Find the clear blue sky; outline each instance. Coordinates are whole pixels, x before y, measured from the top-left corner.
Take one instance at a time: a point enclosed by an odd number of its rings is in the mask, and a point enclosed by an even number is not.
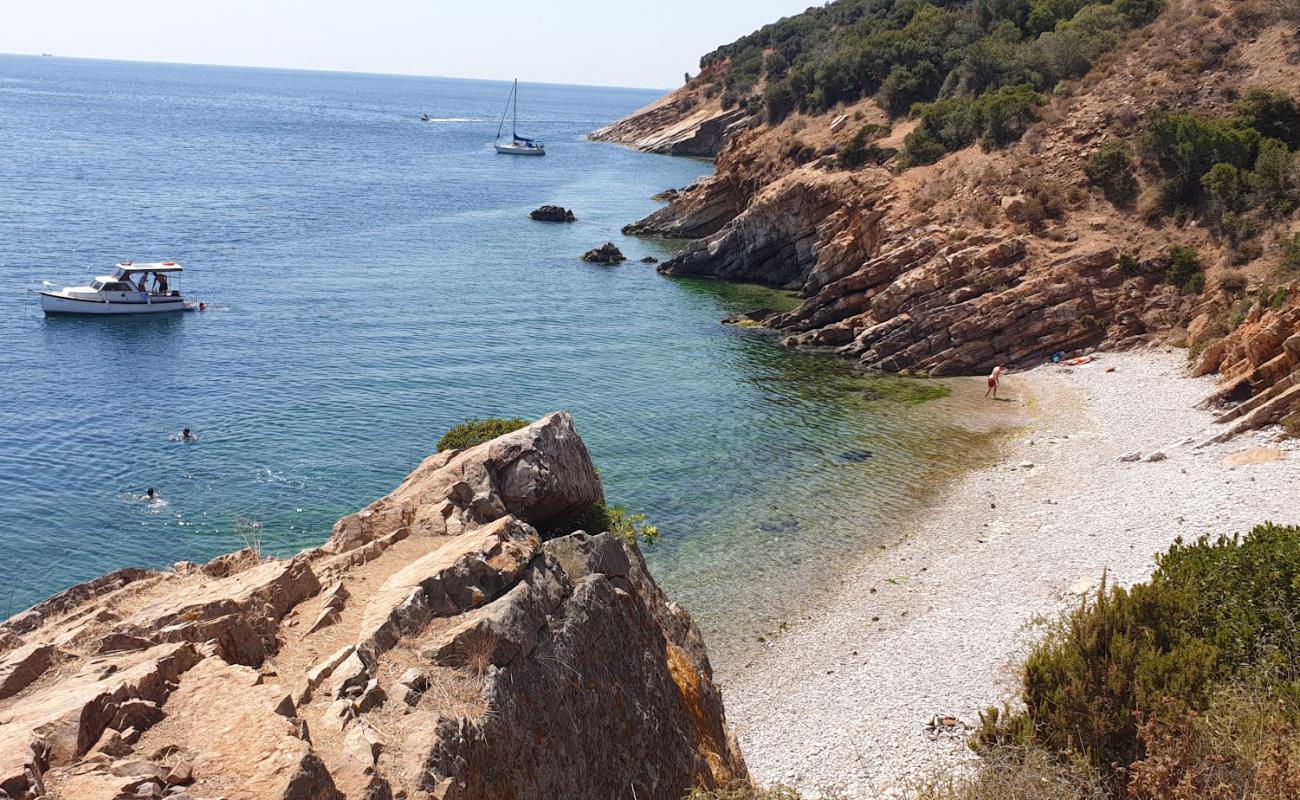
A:
[[[695,72],[700,55],[776,19],[804,10],[810,0],[749,0],[745,2],[706,0],[498,0],[42,0],[0,0],[0,52],[117,59],[394,73],[622,86],[667,87],[679,85],[684,71]]]

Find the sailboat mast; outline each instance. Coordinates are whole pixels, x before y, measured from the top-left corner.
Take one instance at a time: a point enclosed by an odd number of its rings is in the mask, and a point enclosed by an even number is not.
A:
[[[518,82],[515,78],[512,92],[513,98],[512,132],[512,140],[517,140],[517,86]]]
[[[511,98],[514,94],[513,88],[507,100],[507,108],[502,110],[503,112],[496,136],[496,139],[499,140],[501,131],[503,129],[505,117],[510,108]]]

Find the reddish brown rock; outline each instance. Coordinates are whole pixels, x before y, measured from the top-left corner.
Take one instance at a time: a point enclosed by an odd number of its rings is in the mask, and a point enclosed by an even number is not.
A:
[[[341,798],[325,765],[300,734],[297,725],[277,711],[287,694],[275,684],[262,684],[256,670],[208,657],[187,672],[168,701],[169,719],[150,732],[150,742],[162,744],[178,741],[190,757],[193,792],[202,796],[225,796],[233,800],[294,800]]]
[[[20,647],[0,658],[0,700],[15,695],[37,679],[51,665],[57,649],[51,644],[32,644]]]

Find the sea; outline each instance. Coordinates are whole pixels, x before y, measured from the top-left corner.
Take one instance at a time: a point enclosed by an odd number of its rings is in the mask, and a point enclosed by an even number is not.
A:
[[[662,534],[645,555],[664,588],[695,615],[720,658],[739,658],[784,628],[862,556],[901,537],[930,494],[966,467],[986,435],[961,422],[964,384],[932,387],[861,375],[846,361],[784,349],[770,333],[720,324],[731,313],[796,303],[789,295],[756,286],[664,277],[638,259],[670,257],[679,243],[623,237],[619,228],[659,207],[652,196],[710,173],[707,161],[645,154],[585,139],[588,132],[653,101],[660,91],[520,83],[518,132],[546,141],[545,158],[501,156],[492,149],[511,85],[493,81],[0,56],[0,618],[110,569],[206,560],[255,537],[268,553],[288,554],[323,542],[335,520],[387,493],[430,452],[444,431],[465,418],[572,412],[600,470],[610,501],[647,516]],[[44,317],[32,289],[85,283],[118,262],[168,259],[185,266],[178,285],[207,311],[139,318]],[[616,268],[583,263],[582,252],[611,240],[631,259]],[[547,202],[574,209],[573,224],[534,223],[526,214]],[[140,501],[151,486],[162,502]],[[198,440],[176,440],[186,426]]]

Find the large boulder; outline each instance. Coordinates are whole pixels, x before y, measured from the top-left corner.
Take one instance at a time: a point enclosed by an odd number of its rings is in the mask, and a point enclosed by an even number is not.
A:
[[[563,207],[555,205],[544,205],[530,212],[529,217],[534,220],[548,222],[575,222],[576,218],[572,211]]]
[[[246,551],[167,573],[130,574],[75,587],[7,629],[16,642],[0,659],[0,797],[226,797],[232,800],[336,800],[340,798],[599,799],[630,796],[678,800],[696,786],[716,787],[746,777],[698,629],[654,584],[636,547],[607,534],[571,532],[576,513],[604,498],[599,479],[568,414],[560,413],[471,449],[440,453],[423,462],[391,495],[340,522],[327,545],[278,561]]]
[[[323,549],[334,554],[350,551],[402,531],[428,535],[450,535],[510,515],[546,531],[603,499],[603,490],[587,450],[567,411],[548,415],[529,426],[464,451],[444,451],[428,458],[391,493],[359,512],[339,520]]]
[[[726,727],[721,699],[698,631],[685,613],[668,602],[649,576],[639,553],[608,534],[591,537],[580,533],[549,542],[514,589],[435,639],[425,652],[432,661],[484,674],[485,713],[472,718],[442,719],[426,765],[425,787],[445,800],[489,800],[503,797],[590,800],[629,796],[678,800],[693,786],[715,787],[745,778],[745,765]]]
[[[616,246],[611,242],[607,243],[589,251],[582,256],[583,261],[605,265],[612,265],[620,263],[627,259]]]

